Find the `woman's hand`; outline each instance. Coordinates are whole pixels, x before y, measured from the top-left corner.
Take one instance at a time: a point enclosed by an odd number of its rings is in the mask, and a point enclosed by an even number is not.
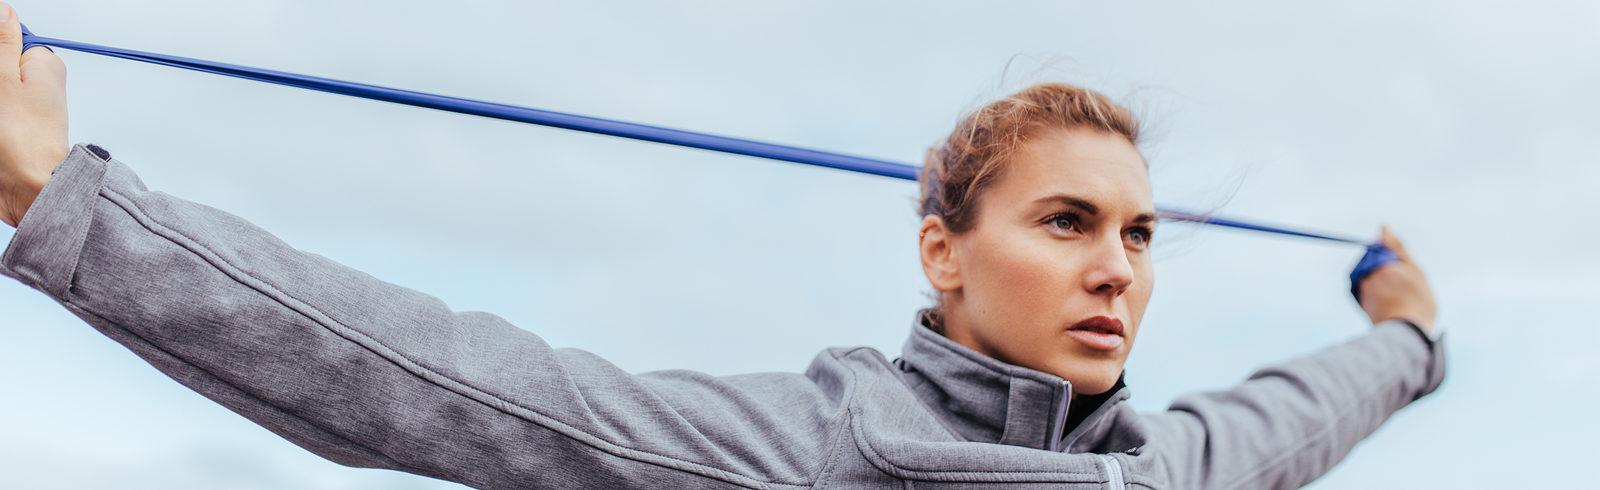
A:
[[[1387,320],[1402,319],[1416,324],[1429,334],[1433,332],[1436,309],[1434,297],[1423,273],[1408,254],[1403,244],[1385,225],[1381,230],[1380,242],[1391,250],[1399,257],[1399,261],[1381,267],[1361,280],[1359,302],[1374,324]]]
[[[0,220],[13,227],[17,226],[56,168],[67,157],[66,67],[51,50],[39,47],[23,52],[20,20],[11,5],[0,2]]]

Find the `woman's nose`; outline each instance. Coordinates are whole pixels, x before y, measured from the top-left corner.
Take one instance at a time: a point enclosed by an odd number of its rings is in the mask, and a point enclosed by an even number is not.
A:
[[[1098,245],[1085,278],[1085,286],[1088,291],[1094,294],[1109,295],[1113,297],[1120,295],[1131,285],[1134,279],[1134,270],[1119,236],[1113,243]]]

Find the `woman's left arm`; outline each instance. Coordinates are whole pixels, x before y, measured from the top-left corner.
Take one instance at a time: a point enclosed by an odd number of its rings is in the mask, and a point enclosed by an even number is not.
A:
[[[1446,371],[1442,340],[1433,327],[1434,301],[1425,279],[1398,239],[1384,229],[1383,242],[1400,256],[1400,261],[1380,269],[1361,282],[1361,304],[1376,325],[1367,334],[1291,361],[1259,370],[1233,389],[1185,396],[1175,401],[1166,412],[1147,417],[1153,431],[1147,450],[1157,458],[1175,488],[1297,488],[1323,475],[1395,412],[1439,387]]]

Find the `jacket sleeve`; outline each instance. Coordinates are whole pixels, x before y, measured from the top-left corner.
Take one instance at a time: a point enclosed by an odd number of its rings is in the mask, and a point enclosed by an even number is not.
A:
[[[1154,430],[1149,445],[1175,488],[1299,488],[1326,473],[1391,415],[1413,401],[1437,389],[1444,377],[1443,341],[1428,342],[1415,327],[1401,321],[1388,321],[1353,339],[1295,360],[1259,370],[1230,390],[1189,395],[1176,400],[1167,411],[1147,417]]]
[[[312,253],[300,251],[234,215],[147,189],[132,171],[98,147],[76,145],[26,215],[0,262],[0,272],[44,293],[175,380],[318,455],[345,465],[393,469],[483,487],[780,487],[806,484],[820,469],[826,437],[837,424],[836,395],[797,372],[715,377],[680,369],[632,375],[581,349],[552,349],[541,338],[486,312],[454,312],[436,298],[382,281]]]

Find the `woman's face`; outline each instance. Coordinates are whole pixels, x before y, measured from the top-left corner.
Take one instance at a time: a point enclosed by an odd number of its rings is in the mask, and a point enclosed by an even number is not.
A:
[[[975,227],[961,234],[950,234],[938,217],[924,218],[921,248],[925,272],[943,299],[944,334],[952,340],[1002,361],[1057,375],[1071,382],[1077,394],[1100,394],[1110,389],[1121,374],[1152,292],[1154,275],[1148,246],[1156,219],[1146,164],[1134,146],[1122,136],[1089,130],[1052,130],[1033,137],[1007,161],[1000,175],[977,199]]]

